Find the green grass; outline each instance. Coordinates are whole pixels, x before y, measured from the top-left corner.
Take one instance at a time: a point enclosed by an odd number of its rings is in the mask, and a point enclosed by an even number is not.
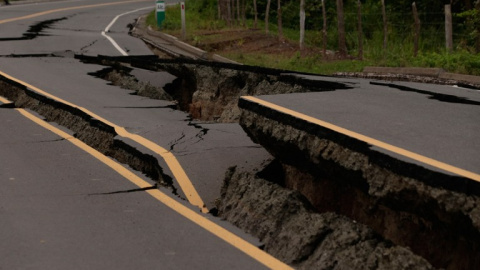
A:
[[[325,74],[331,74],[337,72],[359,72],[366,66],[413,67],[433,67],[442,68],[449,72],[476,75],[480,75],[480,54],[474,54],[467,51],[458,49],[451,53],[445,52],[443,37],[425,35],[420,41],[418,57],[413,57],[413,39],[411,33],[397,33],[390,31],[388,39],[388,49],[383,51],[383,37],[381,32],[370,33],[371,39],[364,39],[364,60],[338,60],[332,61],[322,59],[321,55],[306,57],[301,57],[299,53],[291,57],[278,55],[231,53],[222,55],[226,57],[245,64],[306,72]],[[215,35],[206,36],[200,35],[201,31],[227,29],[226,23],[215,18],[217,10],[213,7],[203,7],[201,0],[187,2],[188,11],[186,15],[187,27],[187,42],[196,45],[203,41],[214,39]],[[166,12],[166,19],[160,30],[172,35],[179,36],[181,28],[180,13],[180,6],[168,6]],[[320,31],[311,31],[307,30],[305,36],[307,46],[320,48],[322,43],[322,35]],[[357,47],[357,33],[351,31],[347,36],[347,44],[351,56],[356,57],[358,53],[355,48]],[[298,30],[283,28],[284,38],[294,42],[298,42],[299,36]],[[337,38],[335,29],[329,29],[328,36],[328,49],[335,50]],[[156,28],[155,12],[151,12],[147,18],[147,23]],[[277,24],[273,23],[269,25],[270,35],[277,35]],[[257,28],[264,30],[264,21],[259,19]],[[246,27],[253,28],[253,20],[247,20]]]

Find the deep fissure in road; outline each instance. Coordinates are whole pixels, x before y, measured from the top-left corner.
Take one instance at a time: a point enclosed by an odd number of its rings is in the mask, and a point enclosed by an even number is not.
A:
[[[153,98],[157,95],[162,99],[168,100],[172,99],[176,101],[179,109],[188,113],[195,119],[203,121],[210,121],[228,123],[237,123],[240,116],[240,111],[237,105],[239,97],[243,95],[258,95],[347,90],[353,88],[347,84],[329,81],[313,81],[299,77],[288,71],[249,66],[181,59],[159,59],[155,57],[109,57],[105,56],[95,57],[76,55],[76,58],[85,63],[96,63],[108,67],[91,75],[108,80],[113,84],[135,91],[139,94]],[[137,68],[160,72],[167,72],[177,77],[171,84],[142,93],[137,91],[150,83],[140,81],[131,74],[132,68]]]
[[[349,90],[349,85],[327,81],[315,81],[305,80],[283,71],[225,64],[200,62],[189,60],[161,60],[151,57],[98,57],[74,56],[84,62],[99,64],[107,67],[91,75],[107,80],[111,83],[149,97],[176,101],[178,109],[188,112],[193,117],[188,122],[198,128],[200,137],[209,132],[191,120],[223,122],[239,122],[254,140],[262,144],[277,159],[258,173],[237,171],[236,167],[227,172],[221,198],[215,211],[222,217],[259,238],[265,244],[264,249],[295,267],[307,269],[314,267],[353,267],[364,264],[369,268],[431,268],[430,264],[404,247],[408,247],[435,266],[449,269],[474,268],[480,265],[479,209],[478,186],[472,189],[460,179],[461,187],[449,186],[450,180],[435,179],[440,185],[420,181],[412,178],[418,168],[408,168],[402,172],[392,170],[382,156],[373,157],[361,152],[369,145],[343,145],[341,136],[324,131],[319,133],[300,131],[294,128],[291,121],[276,121],[274,116],[264,117],[238,106],[239,96],[300,92]],[[37,110],[49,120],[71,128],[80,137],[113,156],[119,155],[125,164],[137,163],[133,159],[147,160],[147,165],[134,165],[140,170],[170,185],[172,179],[164,176],[153,157],[139,153],[122,158],[123,152],[130,154],[139,151],[116,139],[113,131],[97,121],[29,91],[22,86],[4,79],[0,87],[0,94],[14,100],[16,106]],[[130,74],[136,68],[173,74],[177,78],[163,87],[152,86]],[[427,171],[421,171],[429,177],[436,176]],[[64,110],[70,115],[63,118]]]
[[[287,188],[300,192],[319,213],[333,212],[350,218],[368,226],[383,237],[397,245],[408,247],[417,254],[425,258],[436,267],[450,269],[477,269],[480,262],[478,255],[480,251],[480,185],[476,182],[465,178],[443,174],[390,156],[371,148],[368,144],[324,128],[273,111],[253,103],[241,99],[240,106],[243,111],[240,123],[253,139],[261,144],[279,161],[274,170],[275,174],[258,175]],[[244,205],[235,207],[240,211]]]
[[[219,215],[256,236],[265,243],[265,249],[285,261],[301,268],[311,268],[319,258],[314,254],[323,250],[326,239],[334,229],[313,236],[306,242],[294,248],[287,242],[302,239],[301,233],[273,237],[264,235],[281,233],[282,229],[276,226],[264,225],[265,222],[289,227],[285,222],[293,217],[297,204],[290,209],[288,205],[283,210],[290,214],[269,216],[254,209],[252,202],[260,209],[262,203],[270,203],[257,200],[265,190],[248,191],[252,181],[269,181],[268,193],[274,192],[274,185],[296,191],[307,199],[301,204],[311,211],[307,216],[313,213],[336,213],[368,225],[372,232],[358,237],[358,243],[368,242],[383,243],[391,241],[396,245],[407,246],[436,266],[450,269],[477,267],[480,262],[476,255],[479,251],[480,233],[474,215],[475,208],[467,205],[478,203],[477,188],[468,191],[464,180],[444,180],[440,174],[432,181],[414,179],[414,175],[436,174],[411,167],[391,171],[387,162],[383,161],[386,156],[363,156],[354,151],[365,146],[353,146],[353,151],[337,144],[338,136],[322,132],[323,136],[327,135],[322,143],[307,141],[319,139],[311,134],[302,135],[281,121],[274,124],[265,120],[258,125],[259,116],[241,110],[237,105],[240,96],[300,92],[349,90],[348,85],[326,81],[312,81],[299,78],[281,71],[225,64],[198,62],[190,60],[168,60],[121,58],[103,58],[101,63],[111,67],[104,79],[112,79],[111,74],[123,74],[114,78],[120,82],[122,77],[129,78],[131,69],[125,69],[122,65],[159,71],[167,71],[177,77],[171,88],[165,91],[178,103],[178,108],[187,112],[195,119],[220,122],[240,122],[250,136],[265,147],[271,154],[281,158],[259,174],[228,172],[218,209]],[[307,154],[296,148],[307,149],[312,148],[327,149],[315,159],[320,159],[319,164],[311,164]],[[285,129],[278,137],[260,133],[270,125]],[[434,96],[441,101],[471,104],[469,100],[459,100],[443,96]],[[363,172],[357,169],[370,160],[374,160],[375,168]],[[415,267],[426,267],[422,260],[413,259]],[[232,178],[242,183],[243,177],[250,179],[241,186],[232,183]],[[282,251],[282,248],[289,247],[301,253]],[[369,174],[375,180],[368,182],[363,174]],[[298,135],[301,139],[297,142],[284,142],[293,139]],[[346,256],[361,256],[351,250]],[[338,165],[346,160],[350,162],[348,166]],[[445,196],[455,198],[458,202],[449,201]],[[448,190],[443,190],[442,183],[446,183]],[[245,194],[251,194],[251,198],[245,199]],[[86,62],[94,60],[81,57]],[[370,247],[374,250],[378,248],[376,244]],[[458,182],[463,189],[458,190]],[[397,263],[393,258],[389,263]],[[352,248],[357,244],[350,243]],[[333,253],[341,253],[341,249]]]

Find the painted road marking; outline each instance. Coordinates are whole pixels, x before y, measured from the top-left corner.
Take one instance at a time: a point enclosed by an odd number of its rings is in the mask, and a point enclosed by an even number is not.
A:
[[[5,104],[11,104],[12,102],[11,101],[0,96],[0,102],[4,103]]]
[[[121,14],[116,16],[105,29],[105,30],[101,32],[102,36],[106,37],[119,52],[124,56],[128,56],[128,53],[123,50],[116,42],[115,40],[106,34],[107,33],[108,33],[110,29],[114,24],[117,20],[119,18],[122,16],[139,11],[147,9],[152,9],[152,7],[145,7],[147,8],[142,8],[127,12]]]
[[[150,189],[145,191],[150,195],[168,207],[189,220],[243,252],[260,263],[272,269],[294,269],[289,266],[229,231],[211,221],[173,199],[158,189]],[[28,112],[24,109],[14,109],[24,116],[39,125],[65,139],[97,159],[140,188],[148,188],[152,185],[136,175],[115,161],[111,159],[74,137]]]
[[[45,15],[55,13],[66,11],[82,9],[99,7],[124,4],[139,2],[148,2],[152,0],[131,0],[129,1],[115,2],[111,3],[95,4],[79,6],[63,8],[56,9],[50,10],[45,11],[32,14],[19,17],[1,20],[0,19],[0,24],[21,20],[29,19],[42,16]]]
[[[476,173],[465,170],[424,156],[389,144],[375,139],[349,130],[324,121],[315,118],[298,112],[251,96],[242,96],[241,98],[252,102],[257,103],[274,110],[293,116],[297,118],[329,129],[356,139],[363,141],[367,143],[398,154],[423,163],[461,176],[469,178],[480,183],[480,175]]]
[[[1,71],[0,70],[0,75],[6,78],[16,82],[36,92],[54,100],[78,109],[98,120],[114,128],[114,129],[119,136],[130,139],[146,147],[162,157],[169,167],[183,192],[190,203],[200,208],[205,214],[209,211],[184,170],[174,155],[169,151],[155,143],[139,135],[130,133],[123,127],[117,125],[94,113],[85,108],[76,105],[46,92],[32,85],[11,76]]]

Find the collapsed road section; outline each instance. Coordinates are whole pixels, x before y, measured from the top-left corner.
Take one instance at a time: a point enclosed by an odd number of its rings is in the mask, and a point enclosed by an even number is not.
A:
[[[462,176],[410,160],[399,151],[394,155],[372,145],[362,140],[362,136],[355,137],[353,133],[345,133],[340,129],[333,130],[331,126],[318,121],[312,121],[311,117],[295,113],[262,99],[251,97],[243,97],[239,103],[242,113],[240,123],[253,139],[263,145],[278,161],[276,174],[267,178],[284,187],[297,191],[307,198],[309,203],[320,213],[334,212],[348,217],[368,226],[385,238],[400,246],[406,246],[437,267],[449,269],[477,269],[480,265],[480,187],[479,174],[458,170]],[[232,206],[232,202],[225,200],[223,210],[228,218],[233,222],[243,224],[232,211],[239,211],[249,205],[245,202]],[[324,238],[314,245],[312,254],[326,252]],[[226,193],[231,197],[229,186],[238,184],[227,184]],[[233,186],[237,189],[249,189],[248,186]]]
[[[474,268],[478,266],[480,214],[478,197],[480,193],[478,183],[464,177],[454,176],[414,164],[371,148],[369,144],[312,124],[239,96],[248,95],[270,95],[296,97],[292,93],[351,96],[362,94],[355,88],[366,83],[360,81],[316,76],[248,66],[179,59],[163,60],[152,57],[93,57],[76,55],[75,58],[95,69],[90,76],[107,80],[113,85],[135,91],[129,94],[174,101],[167,108],[175,107],[190,114],[185,124],[196,131],[188,144],[184,127],[169,140],[170,151],[180,155],[193,155],[190,149],[209,139],[213,148],[198,148],[203,161],[205,152],[214,148],[220,154],[210,163],[221,167],[225,158],[236,146],[217,148],[218,138],[210,137],[213,132],[230,133],[231,129],[219,129],[219,123],[240,123],[250,137],[264,146],[276,159],[254,168],[233,162],[226,173],[222,189],[210,178],[203,182],[217,194],[216,209],[209,207],[211,211],[257,237],[263,242],[263,249],[295,267],[307,269],[363,268],[374,269],[430,269],[434,266],[450,269]],[[0,87],[0,94],[15,102],[15,106],[36,110],[49,121],[56,122],[71,129],[78,137],[105,153],[149,175],[161,184],[173,186],[171,177],[164,172],[156,159],[117,139],[115,130],[78,110],[40,95],[4,77]],[[248,154],[262,155],[261,159],[272,157],[257,149],[258,145],[250,144],[242,148],[256,148],[255,152],[247,152],[242,161],[260,158]],[[157,83],[148,75],[167,74],[168,80]],[[162,130],[172,133],[178,130],[169,125],[174,121]],[[476,106],[474,102],[462,102],[461,106]],[[415,94],[425,95],[425,91],[409,91]],[[340,116],[346,109],[338,107]]]

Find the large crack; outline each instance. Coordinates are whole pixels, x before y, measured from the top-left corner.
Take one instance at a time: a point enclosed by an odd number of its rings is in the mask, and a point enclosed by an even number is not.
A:
[[[73,132],[75,137],[102,153],[115,159],[121,163],[129,165],[133,169],[141,172],[153,180],[159,185],[169,187],[175,195],[177,194],[176,189],[173,185],[172,178],[164,173],[157,160],[154,156],[143,153],[121,140],[116,138],[118,135],[112,127],[91,117],[91,116],[78,109],[56,101],[39,94],[31,90],[20,84],[0,75],[0,95],[5,97],[13,102],[14,106],[18,108],[26,108],[36,112],[43,116],[47,122],[54,122],[69,129]]]
[[[111,195],[122,194],[138,192],[146,191],[156,189],[158,188],[157,184],[154,185],[149,187],[133,189],[116,191],[111,192],[97,193],[88,194],[89,196],[104,195]]]
[[[76,58],[85,63],[93,63],[108,66],[101,71],[91,74],[107,80],[113,84],[134,90],[136,86],[124,86],[131,83],[124,83],[134,81],[133,85],[140,83],[135,77],[131,75],[132,67],[155,71],[165,71],[177,77],[173,83],[161,89],[177,102],[179,109],[190,114],[193,119],[226,123],[237,123],[240,116],[240,111],[237,106],[239,97],[243,95],[265,95],[308,92],[347,90],[353,88],[348,84],[323,80],[312,80],[298,76],[294,73],[288,71],[242,65],[182,59],[159,59],[155,57],[110,57],[104,56],[94,57],[76,54]],[[150,98],[165,99],[165,97],[159,98],[149,94]]]
[[[305,198],[297,191],[287,189],[263,179],[259,175],[264,176],[270,172],[262,172],[256,175],[250,172],[244,172],[232,167],[226,174],[224,185],[222,189],[222,198],[218,205],[218,214],[233,224],[258,237],[264,244],[264,250],[298,269],[432,269],[431,265],[424,259],[412,253],[409,249],[394,245],[366,226],[343,216],[332,212],[318,213]],[[268,177],[276,178],[275,174]]]
[[[253,139],[265,147],[279,162],[271,165],[266,172],[257,176],[301,193],[319,213],[335,212],[367,225],[376,232],[397,245],[409,247],[417,254],[425,258],[434,266],[449,269],[477,269],[480,265],[479,256],[480,244],[480,184],[472,180],[440,173],[378,153],[367,144],[303,122],[252,104],[240,104],[243,109],[241,124]],[[256,215],[243,216],[252,223],[241,227],[254,226],[260,224]],[[225,196],[221,200],[227,205],[239,203]],[[234,210],[242,212],[247,202],[243,202]],[[227,208],[225,216],[229,221],[232,209]],[[271,218],[277,222],[285,222],[280,218]]]
[[[28,30],[20,37],[12,37],[0,38],[0,42],[3,41],[17,41],[28,40],[32,40],[38,37],[39,36],[47,36],[44,32],[44,30],[49,28],[54,24],[56,23],[67,19],[67,17],[61,17],[63,18],[52,19],[40,22],[30,26]]]
[[[402,85],[390,83],[370,82],[370,84],[375,85],[385,86],[397,89],[402,91],[418,93],[420,94],[427,95],[429,99],[435,100],[448,103],[451,103],[467,105],[476,105],[476,106],[480,105],[480,102],[452,95],[438,93],[424,90],[417,89],[409,87]]]

